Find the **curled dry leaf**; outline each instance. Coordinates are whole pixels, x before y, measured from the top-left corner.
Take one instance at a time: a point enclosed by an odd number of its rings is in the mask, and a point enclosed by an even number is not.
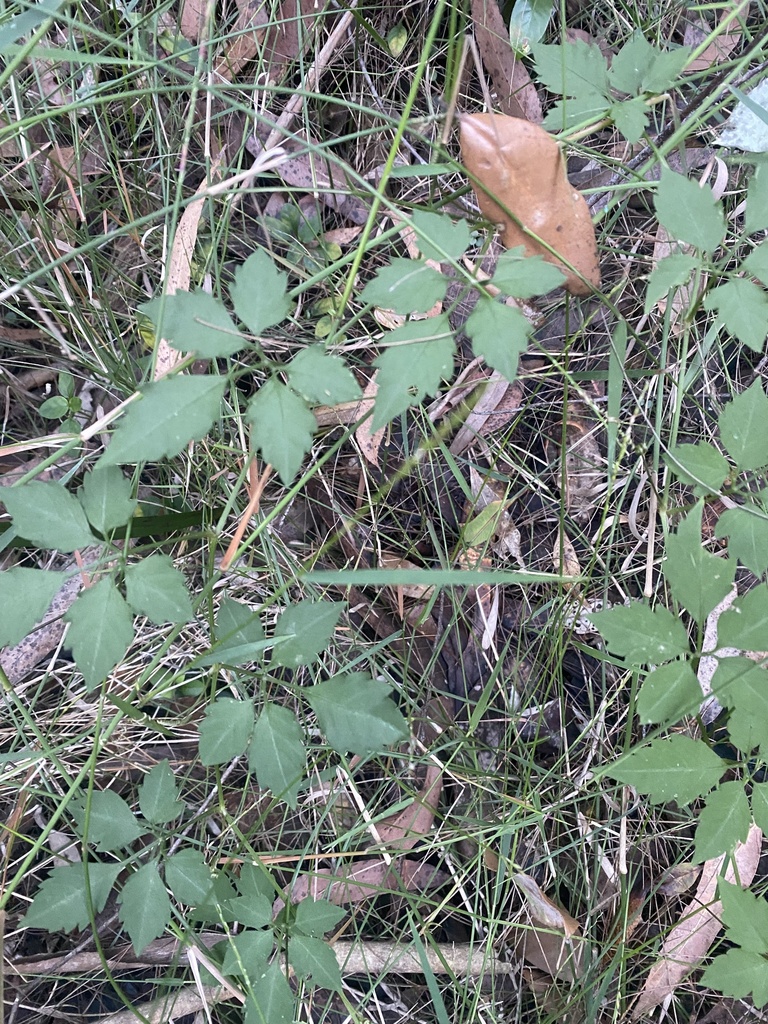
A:
[[[485,217],[501,226],[501,239],[507,248],[524,245],[528,255],[540,255],[564,271],[566,277],[565,288],[574,295],[587,295],[601,283],[594,227],[586,200],[568,181],[563,155],[557,141],[540,127],[520,119],[500,114],[485,113],[464,116],[461,121],[461,147],[464,164],[472,177],[480,208]]]
[[[336,905],[352,904],[374,898],[382,893],[403,888],[410,892],[425,891],[438,887],[450,879],[447,873],[427,863],[408,858],[400,860],[395,864],[387,864],[382,858],[367,858],[354,866],[346,865],[338,874],[323,869],[310,876],[301,876],[291,889],[290,898],[292,903],[297,903],[308,897],[314,900],[324,899]],[[284,907],[284,901],[278,898],[273,905],[273,916]]]
[[[403,851],[409,850],[428,833],[432,825],[442,790],[442,771],[436,764],[430,764],[427,769],[424,784],[411,805],[399,813],[377,823],[377,831],[382,842],[387,848]]]
[[[582,938],[578,922],[566,911],[545,895],[537,883],[532,877],[522,873],[515,873],[514,880],[525,899],[532,926],[522,929],[517,946],[518,953],[531,964],[555,978],[574,980],[580,969],[582,957]]]
[[[524,63],[517,58],[511,45],[508,26],[501,12],[498,0],[471,0],[471,16],[478,48],[485,68],[490,78],[502,111],[506,114],[526,119],[537,124],[543,120],[541,102]]]
[[[642,991],[632,1010],[632,1019],[636,1020],[664,1000],[703,959],[721,928],[720,916],[722,909],[721,903],[714,900],[718,881],[726,856],[705,862],[695,895],[691,901],[683,910],[679,921],[668,934],[663,944],[659,961],[651,968]],[[734,863],[738,869],[738,882],[745,888],[754,878],[759,861],[762,839],[762,831],[753,823],[744,844],[738,844],[723,877],[733,884],[736,880]]]

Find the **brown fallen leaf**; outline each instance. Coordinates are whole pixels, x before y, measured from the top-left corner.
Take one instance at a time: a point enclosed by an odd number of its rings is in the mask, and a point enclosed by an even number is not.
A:
[[[703,959],[721,928],[722,903],[714,900],[718,881],[726,856],[705,862],[695,895],[691,901],[683,910],[679,921],[670,931],[663,943],[659,961],[651,968],[642,991],[632,1009],[632,1019],[636,1020],[664,1000]],[[744,888],[752,881],[757,870],[762,842],[762,831],[753,824],[744,843],[737,846],[724,876],[731,884],[737,880],[734,865],[738,868],[738,881]]]
[[[537,125],[501,114],[485,113],[462,116],[460,130],[462,155],[484,216],[499,225],[503,244],[508,248],[524,245],[527,255],[540,255],[563,270],[566,276],[565,288],[574,295],[587,295],[601,283],[595,234],[589,209],[583,196],[569,184],[560,146],[552,136]]]
[[[522,873],[517,873],[512,877],[525,899],[532,926],[522,929],[517,946],[519,954],[531,964],[555,978],[575,980],[581,966],[583,941],[578,922],[566,911],[544,894],[538,884],[532,877]]]
[[[442,792],[442,771],[436,764],[429,764],[422,787],[410,806],[397,814],[378,822],[376,828],[382,843],[389,850],[405,851],[410,849],[430,831]]]
[[[407,858],[390,865],[378,857],[361,861],[353,867],[347,865],[338,873],[327,870],[316,871],[312,876],[302,875],[291,888],[290,901],[295,904],[308,897],[314,900],[324,899],[336,905],[354,904],[403,887],[409,891],[425,891],[443,884],[449,877],[447,873],[427,863]],[[281,898],[273,903],[273,915],[277,914],[285,904]]]
[[[714,64],[719,64],[727,60],[742,40],[743,34],[739,21],[745,22],[749,12],[750,0],[740,0],[740,2],[728,4],[721,17],[717,27],[724,25],[726,30],[722,32],[715,31],[715,36],[702,52],[687,65],[686,71],[690,72],[706,70]],[[692,15],[685,25],[683,44],[694,48],[702,44],[712,33],[705,20],[700,16],[694,19]],[[738,12],[738,18],[733,18],[734,11]]]
[[[498,0],[472,0],[471,13],[478,49],[503,113],[538,124],[544,119],[540,99],[523,62],[517,58],[511,46],[508,27],[500,11]]]
[[[207,0],[182,0],[180,16],[180,28],[182,36],[189,42],[195,44],[199,42],[203,31],[208,4]]]

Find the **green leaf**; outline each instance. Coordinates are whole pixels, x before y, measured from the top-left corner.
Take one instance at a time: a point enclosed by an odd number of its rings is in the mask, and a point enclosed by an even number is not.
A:
[[[732,85],[728,88],[739,101],[720,132],[719,144],[753,153],[768,153],[768,84],[765,79],[747,94]]]
[[[162,936],[171,919],[171,904],[155,862],[150,862],[142,866],[127,879],[118,897],[120,905],[119,918],[126,928],[136,954],[140,955],[153,940]]]
[[[277,962],[270,965],[257,981],[252,981],[252,993],[246,1003],[245,1024],[294,1024],[294,996]]]
[[[720,515],[716,527],[715,536],[719,539],[728,538],[729,553],[735,558],[739,560],[757,576],[761,576],[768,568],[768,517],[760,507],[750,503],[743,506],[727,509]]]
[[[636,31],[613,58],[608,74],[611,86],[618,91],[635,97],[644,91],[642,87],[645,78],[651,70],[659,51],[651,45],[640,31]]]
[[[176,899],[180,902],[194,907],[205,904],[211,897],[214,886],[213,876],[201,853],[194,849],[184,849],[167,857],[165,865],[165,876],[167,884]]]
[[[351,752],[363,756],[407,737],[409,733],[407,723],[389,696],[392,687],[386,683],[374,680],[367,673],[355,672],[338,675],[309,688],[305,694],[331,747],[341,753]]]
[[[718,247],[725,233],[725,221],[723,212],[709,187],[701,187],[695,182],[664,167],[661,173],[660,183],[653,199],[659,221],[673,237],[707,251],[713,251]]]
[[[32,481],[17,487],[0,487],[0,502],[4,503],[8,512],[13,518],[15,528],[25,539],[36,546],[68,553],[88,546],[96,542],[81,506],[75,497],[57,482]]]
[[[294,928],[305,935],[320,938],[327,932],[334,928],[346,915],[346,911],[330,903],[326,900],[314,900],[310,898],[305,898],[297,905]]]
[[[644,681],[637,700],[637,712],[642,722],[663,724],[677,722],[701,703],[703,696],[696,676],[688,661],[675,661],[657,668],[650,672]]]
[[[738,395],[724,407],[718,419],[721,440],[740,472],[760,469],[768,465],[768,398],[765,393],[761,382],[758,378],[747,390]]]
[[[213,664],[241,665],[260,660],[267,645],[262,625],[258,614],[247,605],[226,597],[222,600],[217,614],[215,631],[216,641],[211,653],[198,660],[197,665],[202,666]]]
[[[265,970],[274,946],[274,936],[271,930],[263,931],[246,930],[237,935],[230,935],[226,946],[222,970],[225,975],[248,978],[253,983]]]
[[[144,778],[139,788],[139,806],[142,814],[146,820],[154,824],[163,824],[177,819],[184,810],[185,802],[179,799],[179,793],[174,774],[167,759],[155,764]]]
[[[322,345],[312,345],[301,350],[289,363],[286,370],[291,387],[310,403],[330,405],[356,400],[361,396],[361,390],[355,378],[342,358],[327,354]]]
[[[749,806],[742,782],[731,781],[723,783],[707,797],[705,805],[700,811],[695,840],[695,862],[703,862],[733,851],[736,845],[746,840],[751,818]]]
[[[88,692],[105,680],[112,669],[122,660],[134,637],[132,612],[110,578],[104,578],[91,587],[82,591],[63,618],[70,623],[65,645],[71,649],[78,668],[83,674]]]
[[[730,949],[723,955],[717,956],[704,972],[701,979],[701,984],[724,995],[740,999],[750,997],[755,1007],[762,1008],[768,1001],[768,973],[766,969],[766,961],[763,955],[739,949]]]
[[[212,765],[225,763],[242,754],[247,748],[254,726],[254,707],[252,701],[239,701],[228,698],[221,698],[206,708],[205,716],[199,731],[199,746],[201,762],[205,765]]]
[[[549,131],[563,131],[578,125],[585,124],[602,120],[607,114],[612,104],[601,94],[592,92],[577,97],[564,99],[555,103],[545,117],[542,123],[542,127]]]
[[[764,285],[768,285],[768,246],[765,241],[761,241],[740,264],[739,270],[756,278]]]
[[[288,486],[300,469],[304,456],[311,450],[313,437],[317,427],[316,419],[302,398],[275,378],[270,378],[249,401],[245,418],[253,425],[253,439],[256,446],[261,450],[264,460],[273,466],[284,483]]]
[[[110,790],[96,790],[91,795],[90,810],[87,835],[83,835],[84,841],[94,845],[98,852],[108,852],[127,847],[138,839],[144,832],[136,817],[124,799]],[[72,801],[72,814],[82,835],[86,822],[86,797]]]
[[[329,945],[320,939],[296,935],[291,935],[288,945],[288,959],[299,977],[311,985],[340,992],[342,986],[341,973],[334,951]]]
[[[263,789],[270,789],[276,798],[284,800],[292,808],[296,808],[299,787],[304,777],[306,757],[301,730],[294,715],[287,709],[273,703],[267,703],[256,723],[249,749],[249,762],[251,770],[255,771],[259,786]]]
[[[708,291],[703,302],[704,308],[709,311],[716,311],[730,333],[754,351],[759,353],[763,352],[768,325],[768,297],[763,289],[751,281],[739,278],[734,278],[729,281]]]
[[[740,657],[721,658],[712,682],[713,689],[722,703],[731,709],[728,723],[729,737],[734,745],[746,754],[758,747],[763,758],[768,751],[768,673],[749,659]]]
[[[753,783],[750,800],[753,819],[757,825],[764,833],[768,832],[768,782],[764,783]]]
[[[768,626],[768,586],[762,584],[755,587],[745,595],[736,599],[731,607],[720,617],[718,625],[718,637],[720,645],[733,647],[738,650],[761,651],[765,649]]]
[[[681,807],[701,796],[714,787],[727,769],[727,765],[703,742],[681,735],[674,735],[669,738],[654,740],[648,745],[634,750],[610,767],[607,774],[622,783],[632,786],[640,793],[648,794],[654,802],[676,801]]]
[[[360,300],[402,314],[425,313],[445,297],[448,281],[440,272],[422,261],[403,258],[393,258],[389,265],[381,268],[362,290],[359,295]]]
[[[292,309],[292,302],[287,296],[287,275],[277,271],[274,263],[270,256],[262,250],[256,250],[235,272],[235,280],[230,292],[236,313],[252,334],[259,336],[266,329],[278,324],[288,317]]]
[[[158,554],[145,556],[140,562],[126,566],[125,574],[126,592],[128,602],[136,614],[144,614],[155,624],[189,622],[194,616],[190,598],[183,575],[173,565],[169,556]]]
[[[312,663],[327,648],[346,603],[341,602],[303,600],[290,606],[283,611],[277,621],[275,629],[275,637],[290,637],[274,649],[271,665],[276,666],[295,667]]]
[[[427,395],[434,395],[439,389],[442,381],[452,374],[455,344],[450,323],[446,314],[424,320],[412,321],[389,333],[386,338],[387,348],[374,362],[379,369],[376,378],[378,389],[371,429],[375,431],[411,406],[420,402]]]
[[[548,89],[557,95],[573,97],[589,95],[597,93],[604,97],[610,97],[607,62],[597,45],[578,40],[573,43],[552,45],[536,44],[532,48],[539,80]]]
[[[730,883],[721,877],[718,881],[718,894],[722,903],[722,920],[728,931],[728,938],[751,952],[762,954],[768,953],[768,905],[764,898],[757,898],[753,893],[746,891],[738,885]],[[729,785],[739,785],[737,782]]]
[[[471,240],[471,233],[466,220],[452,221],[450,216],[418,210],[412,214],[413,225],[418,235],[417,243],[423,258],[439,261],[447,259],[458,259],[467,249]]]
[[[86,895],[86,865],[80,863],[55,868],[39,888],[21,923],[24,928],[42,928],[51,931],[62,930],[68,932],[76,928],[83,929],[90,923]],[[98,914],[104,909],[110,892],[124,865],[89,862],[87,866],[93,913]]]
[[[0,27],[0,53],[5,54],[6,49],[22,37],[32,33],[49,18],[54,17],[61,7],[64,0],[39,0],[27,9],[19,11],[18,6],[9,10],[19,12],[6,19]]]
[[[25,638],[33,628],[45,615],[53,599],[63,585],[66,577],[64,573],[47,570],[19,567],[14,567],[0,572],[0,647],[15,645]]]
[[[527,55],[532,44],[540,41],[543,37],[556,6],[551,0],[515,0],[512,10],[509,24],[510,42],[516,54],[520,57]]]
[[[649,112],[645,102],[642,97],[613,103],[608,112],[617,129],[628,142],[633,143],[640,141],[647,127]]]
[[[41,416],[46,419],[62,419],[67,415],[69,408],[69,404],[66,398],[60,395],[56,395],[48,399],[42,403],[38,411]]]
[[[558,268],[549,263],[542,256],[525,256],[525,246],[518,246],[501,253],[490,283],[506,295],[523,299],[545,294],[563,285],[564,275]]]
[[[262,895],[269,899],[270,905],[277,891],[270,874],[261,863],[246,862],[242,864],[239,876],[236,881],[240,895],[253,897]]]
[[[686,284],[699,262],[692,256],[686,253],[676,252],[660,260],[649,276],[644,309],[646,315],[650,312],[659,300],[667,295],[670,291]]]
[[[472,348],[475,356],[484,358],[487,363],[511,382],[517,375],[519,356],[527,349],[531,330],[530,323],[520,310],[484,296],[480,296],[465,325],[465,331],[472,340]]]
[[[79,500],[91,525],[103,535],[107,536],[115,529],[126,524],[132,517],[138,503],[136,499],[131,497],[132,485],[117,466],[111,466],[104,468],[98,468],[86,474],[78,494]]]
[[[141,389],[141,397],[130,406],[115,432],[105,453],[99,461],[99,467],[145,461],[153,461],[178,455],[190,441],[200,439],[208,433],[220,414],[221,401],[227,385],[226,377],[215,375],[181,375],[148,384]]]
[[[227,901],[226,909],[231,912],[233,919],[243,926],[253,928],[261,928],[270,924],[272,920],[272,902],[266,896],[259,894],[258,895],[238,896]]]
[[[768,170],[764,164],[756,167],[750,179],[747,190],[747,204],[745,218],[745,229],[748,235],[768,228]]]
[[[660,606],[653,610],[638,602],[634,602],[628,607],[619,606],[589,614],[590,619],[603,636],[607,647],[612,653],[626,659],[631,664],[656,663],[666,661],[689,652],[689,644],[686,631],[682,623],[665,608]]]
[[[656,51],[651,67],[644,76],[641,85],[641,91],[645,93],[660,93],[665,92],[677,83],[679,75],[688,62],[692,52],[691,47],[681,46],[676,49],[660,52]]]
[[[202,358],[228,357],[245,347],[245,340],[239,332],[222,302],[206,292],[201,291],[195,292],[179,291],[172,295],[159,296],[137,308],[155,324],[157,337],[162,337],[174,348],[183,352],[194,352]]]
[[[679,444],[665,454],[665,460],[674,473],[685,483],[693,486],[695,494],[699,496],[718,493],[730,471],[727,459],[710,444],[706,442],[700,442],[693,444]]]
[[[720,557],[706,551],[702,544],[702,523],[703,501],[699,500],[696,505],[681,522],[676,532],[669,536],[667,543],[667,556],[663,566],[665,576],[673,596],[691,615],[697,624],[702,625],[709,614],[730,592],[735,575],[736,565],[735,560]]]

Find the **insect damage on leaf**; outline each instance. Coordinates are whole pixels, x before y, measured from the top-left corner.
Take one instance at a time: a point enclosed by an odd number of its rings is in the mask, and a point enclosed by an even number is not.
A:
[[[569,183],[561,150],[556,140],[539,126],[507,115],[485,113],[464,116],[461,122],[461,146],[464,163],[471,176],[481,211],[490,221],[501,225],[501,240],[507,248],[523,245],[527,255],[540,255],[566,273],[565,287],[573,295],[587,295],[601,283],[594,227],[586,201]]]

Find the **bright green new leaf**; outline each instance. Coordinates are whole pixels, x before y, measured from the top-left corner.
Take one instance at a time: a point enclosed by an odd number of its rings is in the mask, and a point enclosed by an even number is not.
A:
[[[749,502],[743,506],[727,509],[720,515],[716,527],[715,536],[719,539],[728,538],[728,549],[731,556],[739,560],[757,576],[761,576],[768,568],[768,517],[762,508]]]
[[[312,663],[326,649],[345,606],[344,602],[302,600],[286,608],[278,618],[275,628],[275,636],[289,638],[275,648],[272,658],[272,665],[277,666],[295,667]]]
[[[751,952],[768,955],[768,905],[764,898],[760,898],[721,877],[718,881],[718,894],[722,903],[722,920],[727,929],[728,938]],[[730,783],[729,785],[741,785],[738,783]]]
[[[327,353],[322,345],[312,345],[301,350],[289,363],[286,370],[291,387],[310,403],[330,405],[356,400],[361,396],[360,386],[342,358]]]
[[[106,537],[115,529],[126,524],[133,515],[138,503],[136,499],[131,497],[132,485],[117,466],[111,466],[104,468],[98,468],[86,474],[78,494],[79,500],[92,527]]]
[[[688,661],[675,661],[659,667],[650,672],[644,681],[637,700],[637,712],[642,723],[674,723],[697,708],[702,701],[702,692],[696,676]]]
[[[665,454],[665,460],[674,473],[685,483],[691,485],[698,496],[718,493],[730,471],[729,464],[722,454],[706,441],[693,444],[679,444]]]
[[[467,249],[471,240],[471,233],[466,220],[453,221],[448,215],[417,210],[412,214],[413,225],[417,233],[417,243],[423,257],[437,261],[448,259],[458,259]]]
[[[270,378],[249,401],[245,418],[253,425],[253,439],[256,447],[261,450],[264,460],[272,465],[286,485],[290,484],[300,468],[304,457],[311,449],[313,436],[317,428],[317,422],[303,399],[292,390],[275,378]]]
[[[297,905],[294,926],[296,930],[308,936],[319,938],[332,929],[346,916],[346,911],[330,903],[326,900],[314,900],[310,898],[306,898]]]
[[[273,962],[257,980],[252,982],[252,994],[246,1001],[245,1024],[294,1024],[294,997],[278,962]]]
[[[572,43],[550,45],[536,44],[532,48],[539,80],[552,92],[560,96],[573,97],[598,94],[604,97],[610,97],[607,62],[597,45],[578,40]]]
[[[130,609],[110,578],[104,578],[88,589],[83,590],[64,616],[70,624],[65,643],[72,651],[75,661],[85,680],[87,691],[92,690],[106,679],[110,671],[122,660],[134,637],[133,617]]]
[[[12,516],[15,529],[26,540],[39,547],[69,552],[84,548],[96,542],[81,506],[77,499],[56,481],[31,481],[17,487],[0,487],[0,502],[4,503],[8,512]]]
[[[86,893],[86,865],[80,863],[54,868],[46,880],[42,882],[29,908],[21,921],[21,926],[27,928],[42,928],[50,931],[83,929],[90,923]],[[120,862],[114,864],[89,862],[87,866],[88,878],[93,913],[98,914],[103,910],[110,892],[123,866]]]
[[[174,566],[169,556],[158,554],[145,556],[141,561],[127,566],[125,572],[126,593],[128,602],[136,614],[144,614],[155,624],[189,622],[194,616],[190,598],[183,575]]]
[[[140,955],[151,942],[163,934],[171,919],[171,904],[155,861],[143,865],[127,879],[118,897],[120,905],[119,918],[126,928],[136,954]]]
[[[162,337],[175,349],[185,352],[194,352],[202,358],[228,357],[245,347],[245,340],[239,332],[222,302],[206,292],[201,291],[195,292],[179,291],[172,295],[160,296],[138,307],[155,325],[157,337]]]
[[[260,789],[270,789],[275,797],[284,800],[292,808],[296,808],[299,787],[304,777],[306,754],[302,738],[302,731],[293,713],[275,703],[267,703],[256,723],[249,749],[249,762],[251,770],[255,771]]]
[[[165,876],[167,884],[176,900],[193,907],[205,904],[211,897],[214,886],[213,876],[200,851],[188,848],[168,856],[165,865]]]
[[[766,639],[768,635],[768,586],[760,584],[743,596],[736,599],[733,604],[720,618],[718,625],[718,638],[721,645],[734,647],[738,650],[761,651],[766,650]]]
[[[740,278],[733,278],[724,284],[711,289],[707,293],[703,302],[704,308],[709,311],[716,311],[729,332],[754,351],[759,353],[763,351],[768,330],[768,296],[764,290],[752,281]]]
[[[371,430],[377,430],[413,405],[417,404],[427,395],[434,395],[439,389],[442,381],[452,374],[455,343],[450,323],[445,313],[436,317],[410,322],[386,335],[387,348],[374,361],[379,370],[376,379],[378,387]]]
[[[726,852],[732,852],[736,845],[746,840],[751,818],[750,809],[744,790],[743,782],[729,781],[723,783],[707,797],[705,805],[699,813],[695,842],[695,862],[703,862],[717,857]]]
[[[723,408],[718,420],[721,440],[740,472],[760,469],[768,465],[768,401],[761,380],[757,379],[749,388],[737,396]]]
[[[291,935],[288,945],[288,959],[298,977],[311,985],[340,992],[342,986],[341,973],[335,954],[331,946],[320,939],[298,935]]]
[[[691,615],[697,624],[703,624],[709,614],[731,591],[737,565],[733,559],[723,558],[706,551],[701,540],[703,501],[699,500],[696,505],[681,522],[676,532],[668,538],[664,573],[673,596]]]
[[[130,406],[111,439],[109,446],[99,462],[99,467],[146,461],[154,461],[179,454],[190,441],[200,439],[208,433],[220,414],[221,402],[227,383],[226,377],[215,375],[179,375],[148,384],[141,389],[141,397]]]
[[[768,170],[764,164],[756,167],[750,179],[747,190],[747,204],[745,218],[745,230],[749,235],[768,228]]]
[[[278,271],[271,257],[260,248],[235,270],[235,281],[230,289],[230,293],[236,313],[252,334],[259,336],[266,329],[282,322],[292,311],[292,302],[287,296],[287,275]]]
[[[519,57],[527,55],[532,44],[540,41],[543,37],[556,6],[551,0],[515,0],[511,14],[509,26],[510,40],[512,47]]]
[[[139,788],[139,806],[142,814],[146,820],[154,824],[165,824],[178,818],[184,809],[184,801],[179,799],[179,793],[174,774],[167,759],[155,764],[144,778]]]
[[[253,983],[264,973],[274,946],[274,936],[271,930],[246,930],[237,935],[230,935],[227,941],[222,969],[224,974],[237,977],[245,977]]]
[[[686,736],[676,734],[666,739],[655,740],[648,745],[634,750],[611,766],[607,774],[622,783],[631,786],[641,793],[646,794],[655,802],[675,801],[682,806],[703,795],[713,788],[727,769],[727,765],[704,743]]]
[[[666,296],[672,289],[676,289],[686,284],[698,264],[697,260],[692,256],[686,253],[676,252],[660,260],[649,276],[644,309],[645,314],[649,313],[660,299]]]
[[[645,102],[641,97],[613,103],[610,107],[608,112],[616,127],[621,134],[628,142],[633,143],[640,141],[647,127],[649,112]]]
[[[227,901],[226,908],[231,913],[234,920],[244,927],[255,928],[264,928],[272,922],[272,901],[262,894],[257,895],[237,896]]]
[[[752,814],[754,821],[764,834],[768,831],[768,783],[753,783],[750,797]]]
[[[404,258],[393,258],[389,264],[378,271],[374,278],[369,281],[359,294],[360,300],[402,314],[425,313],[445,297],[448,281],[440,272],[423,261]]]
[[[751,996],[751,1001],[755,1007],[761,1008],[768,1003],[768,974],[765,957],[759,954],[740,949],[730,949],[725,954],[717,956],[704,972],[701,978],[702,985],[728,996],[740,999],[744,999]]]
[[[659,51],[651,45],[640,31],[636,31],[614,56],[608,74],[609,81],[613,89],[631,96],[639,96],[643,91],[643,83],[646,76],[650,73]]]
[[[659,663],[689,652],[688,636],[682,623],[669,610],[660,606],[653,610],[638,602],[633,602],[629,607],[619,606],[589,614],[589,617],[604,638],[606,646],[610,652],[627,660],[630,664]]]
[[[254,707],[252,701],[239,701],[228,698],[221,698],[206,708],[205,717],[200,726],[199,735],[199,747],[201,760],[204,765],[211,765],[225,763],[242,754],[247,748],[254,726]]]
[[[725,233],[725,217],[709,186],[701,187],[695,182],[664,167],[661,174],[660,183],[653,199],[659,221],[673,237],[706,251],[713,251],[718,247]]]
[[[94,846],[98,852],[109,852],[128,846],[137,840],[145,831],[124,799],[111,790],[102,790],[91,793],[90,812],[87,817],[87,833],[85,835],[87,803],[85,796],[72,801],[72,812],[79,830],[85,841]]]
[[[490,283],[506,295],[523,299],[545,294],[562,285],[565,278],[561,270],[546,261],[540,256],[525,256],[525,246],[518,246],[501,253]]]
[[[305,690],[306,698],[316,715],[321,728],[333,749],[341,753],[351,752],[363,756],[407,737],[409,731],[405,719],[389,696],[391,685],[373,679],[365,673],[354,672],[338,675]]]
[[[472,340],[472,347],[474,355],[482,358],[509,381],[513,381],[517,374],[519,356],[527,349],[531,330],[530,323],[519,309],[501,303],[485,296],[480,296],[465,325],[465,331]]]
[[[215,664],[242,665],[261,659],[267,644],[258,612],[254,612],[249,606],[226,596],[221,602],[216,619],[215,633],[216,641],[211,654],[206,655],[196,663],[200,666]]]
[[[53,599],[64,583],[66,574],[54,571],[20,567],[13,567],[0,572],[0,647],[15,645],[25,638],[33,628],[45,615]]]

